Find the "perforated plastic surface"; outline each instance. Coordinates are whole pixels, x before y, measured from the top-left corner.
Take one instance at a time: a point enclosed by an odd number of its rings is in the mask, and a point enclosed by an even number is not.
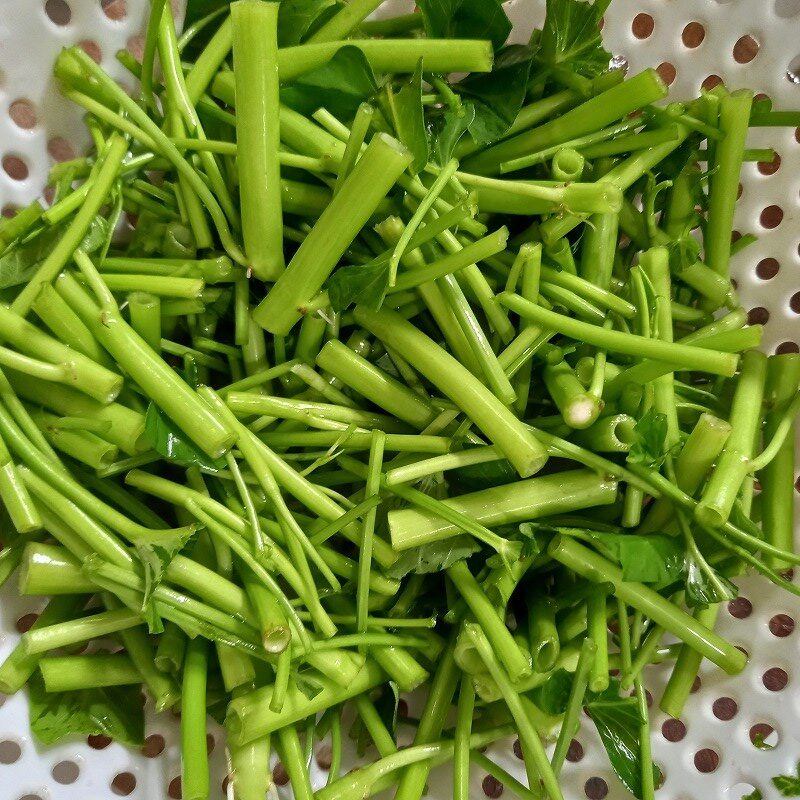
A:
[[[800,615],[800,600],[759,579],[747,576],[740,581],[743,595],[719,616],[718,632],[749,652],[750,662],[744,673],[734,679],[705,664],[682,723],[669,720],[653,706],[652,715],[654,757],[666,777],[657,797],[667,800],[737,800],[757,787],[766,799],[779,797],[769,778],[792,771],[800,757],[800,632],[793,630]],[[51,76],[52,62],[60,47],[78,42],[114,76],[126,80],[113,55],[120,48],[138,49],[147,0],[0,0],[0,208],[6,213],[40,195],[50,163],[80,154],[89,143],[78,112],[57,94]],[[800,108],[800,0],[613,0],[603,30],[608,48],[635,70],[656,65],[678,100],[722,79],[729,86],[749,86],[772,97],[776,108]],[[143,800],[180,797],[177,719],[169,715],[148,716],[146,746],[140,754],[98,739],[41,749],[30,739],[24,694],[0,698],[0,800],[101,800],[122,796]],[[751,320],[765,324],[765,351],[798,352],[800,328],[800,130],[764,129],[753,132],[751,147],[773,146],[780,156],[771,164],[745,165],[735,225],[738,231],[755,233],[761,238],[734,259],[734,273]],[[568,800],[629,797],[611,772],[601,746],[589,724],[576,738],[562,773]],[[0,660],[4,659],[42,604],[34,598],[19,598],[12,583],[0,592]],[[512,0],[506,4],[515,26],[514,41],[524,41],[543,17],[544,0]],[[227,769],[221,730],[211,727],[209,738],[213,776],[211,798],[224,798]],[[477,769],[473,770],[473,798],[512,796]],[[492,748],[488,754],[521,778],[523,773],[510,741]],[[450,797],[446,770],[439,770],[430,780],[431,798]],[[647,672],[648,688],[658,700],[668,673],[656,668]],[[324,778],[325,744],[321,744],[312,763],[316,776]],[[407,11],[414,4],[389,0],[384,11]],[[276,784],[285,784],[285,772],[275,767]],[[289,797],[288,788],[276,788],[272,795]]]

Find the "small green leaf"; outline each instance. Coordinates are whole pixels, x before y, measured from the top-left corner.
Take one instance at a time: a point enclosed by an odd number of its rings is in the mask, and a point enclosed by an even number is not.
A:
[[[640,464],[650,468],[656,468],[662,465],[668,454],[666,447],[667,417],[662,413],[649,409],[634,426],[635,440],[628,455],[628,462],[636,464]]]
[[[798,763],[796,775],[781,775],[772,778],[772,783],[779,791],[782,797],[800,797],[800,763]]]
[[[358,47],[346,46],[338,50],[328,63],[302,75],[290,84],[281,88],[281,99],[283,103],[304,114],[309,115],[323,107],[332,114],[344,120],[351,119],[360,104],[374,95],[379,88],[372,70],[363,53]]]
[[[545,713],[551,715],[562,715],[566,710],[573,681],[573,675],[563,669],[558,669],[549,676],[545,682],[531,693],[531,698],[538,708]]]
[[[742,796],[741,800],[763,800],[763,795],[759,789],[755,788],[752,792]]]
[[[396,742],[397,723],[400,694],[398,685],[393,681],[389,681],[374,702],[375,708],[381,720]]]
[[[281,47],[298,45],[317,28],[323,24],[338,11],[342,4],[337,0],[282,0],[279,7],[278,26],[278,42]]]
[[[393,120],[398,137],[414,156],[410,169],[415,175],[424,168],[428,161],[429,155],[429,145],[422,102],[422,59],[420,59],[416,69],[410,80],[395,94],[391,98]]]
[[[537,60],[544,65],[553,67],[563,65],[582,75],[593,77],[608,70],[611,54],[604,49],[600,29],[600,22],[611,0],[596,0],[592,3],[581,0],[547,0],[545,21],[541,34]]]
[[[622,566],[623,580],[666,585],[680,579],[684,571],[686,558],[682,541],[674,537],[657,534],[642,535],[632,534],[622,534],[593,531],[590,534],[595,543],[611,558]]]
[[[377,309],[382,305],[388,287],[389,273],[388,262],[348,266],[337,269],[328,281],[326,287],[333,312],[343,311],[351,305],[358,304]]]
[[[632,697],[619,697],[619,682],[614,680],[605,692],[593,695],[586,707],[587,713],[594,723],[608,755],[612,768],[626,788],[637,798],[642,798],[641,771],[641,745],[640,734],[643,721],[638,709],[637,700]],[[660,784],[660,770],[653,764],[655,786]]]
[[[387,570],[387,577],[399,579],[410,573],[423,574],[442,571],[457,561],[468,557],[479,550],[480,548],[473,538],[467,535],[461,535],[444,540],[436,541],[402,552],[397,559]]]
[[[142,608],[150,633],[155,634],[163,632],[163,624],[152,603],[153,593],[163,579],[167,568],[173,559],[186,545],[192,534],[191,528],[153,535],[146,540],[136,542],[136,550],[143,567],[145,584],[142,604]]]
[[[66,692],[46,692],[41,676],[37,671],[29,681],[29,711],[31,731],[42,745],[52,745],[67,737],[97,735],[105,735],[122,744],[132,747],[142,746],[144,736],[144,717],[139,686],[100,688]]]
[[[212,471],[217,471],[224,468],[225,464],[224,459],[212,459],[195,445],[156,405],[151,402],[145,416],[145,436],[151,447],[168,461],[186,467],[196,465]]]
[[[491,40],[496,50],[506,42],[512,26],[499,0],[418,0],[417,4],[421,11],[427,36],[431,38],[450,38],[487,39]]]
[[[433,150],[436,161],[443,167],[451,158],[455,147],[474,122],[476,115],[475,104],[471,101],[465,101],[456,109],[449,108],[443,115],[432,121],[433,131]]]
[[[470,134],[477,144],[484,145],[500,139],[507,131],[516,118],[525,100],[527,84],[531,66],[532,52],[528,46],[510,45],[502,49],[497,55],[492,73],[478,73],[468,76],[455,87],[460,93],[471,98],[475,107],[475,118],[469,128]]]

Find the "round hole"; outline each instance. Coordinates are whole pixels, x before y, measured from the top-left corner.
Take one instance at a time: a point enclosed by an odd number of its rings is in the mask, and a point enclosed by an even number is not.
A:
[[[723,697],[716,699],[712,705],[712,712],[715,717],[722,721],[729,721],[735,717],[738,712],[738,705],[734,699],[729,697]]]
[[[101,7],[103,12],[107,18],[113,21],[118,21],[124,19],[127,15],[127,4],[126,0],[101,0]]]
[[[751,601],[745,597],[740,596],[729,602],[727,608],[731,616],[738,619],[745,619],[751,615],[753,608]]]
[[[2,158],[2,168],[11,179],[18,181],[23,181],[29,176],[29,170],[27,165],[23,159],[18,156],[12,155],[7,155]]]
[[[768,322],[770,315],[768,310],[763,307],[758,307],[751,309],[748,313],[748,324],[753,325],[759,324],[763,325]]]
[[[772,160],[768,162],[757,162],[757,168],[759,173],[766,176],[770,176],[776,173],[780,168],[782,161],[779,154],[775,153]]]
[[[800,347],[796,342],[787,341],[778,345],[775,350],[775,354],[781,354],[800,353]]]
[[[711,74],[704,79],[701,86],[703,90],[708,91],[723,83],[723,79],[719,75]]]
[[[287,771],[281,762],[278,762],[273,769],[272,774],[273,782],[278,786],[284,786],[288,784],[289,778]]]
[[[638,13],[632,22],[632,34],[638,39],[646,39],[650,37],[654,30],[654,19],[650,14],[644,13]]]
[[[45,200],[48,205],[52,205],[55,198],[55,193],[56,191],[55,186],[49,185],[44,187],[43,194]]]
[[[317,750],[315,758],[320,770],[329,771],[332,763],[332,749],[330,744],[324,744]]]
[[[9,107],[9,116],[14,123],[20,128],[27,130],[34,128],[37,123],[37,118],[35,106],[30,100],[22,98],[13,101]]]
[[[584,785],[584,793],[588,800],[604,800],[608,794],[608,786],[605,780],[600,777],[595,776],[588,779]]]
[[[776,276],[780,269],[780,263],[774,258],[769,257],[761,260],[757,265],[755,270],[757,277],[763,280],[770,280]]]
[[[495,799],[501,797],[504,791],[504,785],[492,775],[486,775],[482,781],[482,788],[483,792],[486,797]]]
[[[143,58],[144,47],[145,43],[144,37],[140,35],[136,35],[129,38],[126,43],[126,49],[137,61],[141,62]]]
[[[787,68],[786,79],[791,83],[796,84],[800,84],[800,55],[792,60]]]
[[[691,694],[697,693],[700,689],[702,685],[701,679],[698,675],[695,679],[690,690]]]
[[[773,229],[778,227],[781,223],[783,221],[784,213],[781,207],[777,205],[770,205],[762,210],[760,217],[760,222],[763,227],[767,229]]]
[[[226,775],[222,782],[222,792],[225,797],[229,796],[228,795],[228,790],[230,783],[231,779],[231,775]]]
[[[61,162],[75,158],[75,152],[73,147],[67,140],[60,136],[54,136],[49,139],[47,145],[47,152],[54,161]]]
[[[164,737],[158,734],[153,734],[146,738],[142,747],[142,754],[148,758],[156,758],[165,750],[165,742]]]
[[[45,12],[50,21],[57,25],[62,26],[68,25],[71,20],[71,8],[65,0],[46,0],[45,7]]]
[[[81,40],[78,45],[90,58],[98,64],[102,61],[102,52],[100,46],[95,40]]]
[[[398,717],[403,718],[408,718],[409,714],[409,709],[407,701],[403,697],[398,702],[397,711]]]
[[[772,667],[765,672],[762,677],[762,682],[767,690],[774,692],[782,691],[788,683],[788,675],[784,669],[777,667]]]
[[[207,753],[210,754],[212,753],[215,747],[215,740],[212,734],[207,734],[206,739],[206,743]]]
[[[656,69],[662,79],[667,86],[672,85],[676,78],[677,73],[674,65],[668,62],[662,62]]]
[[[17,620],[15,625],[16,629],[19,633],[23,634],[29,631],[38,618],[38,614],[34,613],[29,613],[24,615]]]
[[[795,294],[790,297],[789,304],[790,308],[795,314],[800,314],[800,292],[796,292]]]
[[[18,210],[17,206],[10,204],[6,204],[0,210],[0,214],[3,218],[8,219],[13,218],[16,214]]]
[[[181,778],[178,776],[171,780],[168,786],[168,797],[172,800],[181,800],[182,796]]]
[[[51,773],[54,780],[59,784],[68,785],[73,783],[78,779],[80,772],[78,765],[71,761],[61,761],[54,766]]]
[[[681,720],[671,718],[664,721],[661,729],[663,737],[668,741],[674,743],[683,740],[686,734],[686,726]]]
[[[683,43],[687,48],[692,49],[699,47],[705,39],[706,32],[704,27],[700,22],[692,21],[685,26],[682,32],[681,38]]]
[[[19,800],[43,800],[43,799],[40,795],[34,794],[27,794],[19,798]]]
[[[768,723],[763,722],[754,724],[749,730],[749,737],[751,742],[757,749],[765,751],[774,749],[780,741],[780,737],[774,727]]]
[[[787,581],[792,582],[794,578],[794,568],[789,568],[778,573],[782,578]]]
[[[696,752],[694,756],[694,764],[696,769],[702,773],[712,773],[718,768],[720,759],[717,752],[710,748],[705,748]]]
[[[512,746],[512,750],[516,758],[520,760],[524,760],[524,757],[522,749],[521,744],[518,738],[514,740]]]
[[[6,765],[14,763],[20,758],[22,751],[20,745],[15,741],[11,740],[8,740],[0,742],[0,764],[4,764]]]
[[[137,784],[136,778],[132,772],[124,772],[116,775],[111,783],[112,792],[116,795],[121,796],[128,796],[133,792]]]
[[[768,626],[771,633],[775,636],[783,639],[793,633],[795,626],[795,621],[790,615],[780,613],[774,616],[769,621]],[[800,292],[791,299],[797,297],[800,301]]]
[[[103,735],[92,735],[87,738],[87,742],[92,749],[101,750],[109,746],[112,742],[111,738]]]
[[[738,39],[733,48],[733,56],[735,61],[740,64],[744,64],[749,63],[754,60],[758,53],[759,49],[759,44],[751,35],[744,35]]]
[[[583,747],[579,741],[575,739],[572,739],[567,751],[566,758],[569,762],[574,763],[580,762],[584,756],[584,751]]]

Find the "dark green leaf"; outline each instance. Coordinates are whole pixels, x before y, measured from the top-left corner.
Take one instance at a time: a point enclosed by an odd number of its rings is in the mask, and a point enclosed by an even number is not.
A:
[[[341,119],[351,119],[360,104],[374,95],[378,88],[374,74],[362,51],[355,47],[347,46],[339,49],[329,62],[318,68],[302,75],[291,84],[281,88],[281,101],[303,114],[309,115],[320,108],[324,108]]]
[[[464,101],[460,108],[447,110],[443,115],[432,122],[433,136],[433,151],[437,162],[443,166],[451,159],[455,147],[474,122],[476,115],[475,104],[471,101]]]
[[[195,445],[155,404],[150,403],[145,418],[145,436],[151,447],[168,461],[183,466],[199,466],[215,471],[224,468],[225,464],[224,459],[212,459]]]
[[[338,11],[342,4],[337,0],[281,0],[278,19],[278,42],[281,47],[298,45],[317,28],[323,24]]]
[[[418,0],[417,4],[421,10],[427,35],[432,38],[458,38],[491,40],[495,49],[500,48],[506,41],[511,31],[512,26],[499,0]]]
[[[798,763],[796,775],[784,775],[773,777],[772,780],[773,785],[777,788],[783,797],[800,797],[800,763]]]
[[[476,142],[482,145],[495,141],[503,136],[516,118],[524,102],[531,65],[532,52],[529,47],[518,45],[511,45],[502,49],[497,55],[492,72],[472,74],[456,86],[459,92],[472,98],[475,106],[475,118],[469,129],[471,135]]]
[[[686,560],[686,604],[691,607],[704,607],[721,602],[725,602],[734,599],[738,594],[738,589],[733,583],[712,568],[706,565],[706,569],[702,569],[694,557],[687,555]]]
[[[573,682],[573,675],[563,669],[558,669],[550,675],[544,683],[533,691],[530,696],[537,707],[546,714],[553,715],[560,715],[565,712]]]
[[[326,287],[333,312],[339,312],[354,304],[358,304],[377,309],[382,305],[388,287],[389,273],[388,262],[374,264],[356,265],[343,267],[335,271],[329,280]]]
[[[389,578],[399,579],[410,573],[423,574],[442,571],[457,561],[468,557],[480,549],[472,537],[465,535],[461,535],[444,540],[437,541],[402,552],[386,573]]]
[[[622,566],[623,580],[666,585],[677,580],[683,575],[685,565],[685,553],[682,541],[674,537],[657,534],[644,535],[611,533],[592,531],[591,536],[597,545],[611,558]]]
[[[395,129],[400,140],[414,156],[410,168],[415,175],[424,168],[429,158],[429,145],[422,103],[422,59],[420,59],[416,69],[410,80],[391,98]]]
[[[396,742],[396,735],[400,694],[397,684],[393,681],[389,681],[374,702],[375,708],[381,720],[386,728],[390,733]]]
[[[597,0],[593,3],[576,0],[546,0],[546,16],[539,43],[537,58],[542,64],[549,66],[567,65],[575,72],[589,77],[593,77],[608,70],[611,54],[604,49],[600,29],[600,22],[611,0]]]
[[[31,731],[42,745],[51,745],[68,737],[85,737],[91,735],[105,735],[122,744],[133,747],[142,746],[144,735],[144,717],[139,686],[110,687],[67,692],[46,692],[41,676],[37,671],[29,681],[29,710]]]
[[[156,611],[152,600],[154,591],[163,579],[167,568],[173,559],[186,545],[192,534],[191,530],[186,529],[149,536],[147,540],[136,542],[135,547],[143,568],[145,582],[142,608],[150,633],[154,634],[163,632],[163,623]]]
[[[627,458],[630,463],[640,464],[650,468],[661,467],[668,454],[666,449],[667,419],[665,415],[650,408],[636,424],[634,429],[635,439]]]
[[[587,705],[586,710],[596,727],[608,755],[612,767],[621,781],[632,794],[639,799],[642,795],[641,776],[642,775],[640,734],[643,721],[638,709],[637,701],[634,697],[619,698],[619,681],[612,681],[609,689],[602,693],[594,695]],[[657,767],[653,765],[655,786],[660,784],[660,773]]]
[[[448,477],[456,481],[466,488],[482,489],[506,484],[517,480],[517,473],[508,460],[502,459],[496,461],[460,467],[448,472]]]
[[[186,11],[185,15],[184,28],[217,10],[229,5],[230,0],[188,0],[186,4]]]

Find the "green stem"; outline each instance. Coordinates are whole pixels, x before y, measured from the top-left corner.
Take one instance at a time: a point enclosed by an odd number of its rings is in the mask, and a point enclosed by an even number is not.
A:
[[[209,770],[206,737],[207,726],[206,721],[206,699],[208,663],[208,641],[198,637],[188,642],[185,657],[181,698],[181,776],[182,796],[188,800],[206,800],[209,796]]]
[[[138,684],[142,681],[139,671],[127,655],[119,654],[95,654],[91,655],[53,656],[40,660],[39,665],[47,692],[76,691],[93,688]]]
[[[453,800],[469,800],[470,788],[470,755],[469,740],[471,736],[475,703],[475,691],[471,676],[464,674],[461,679],[458,698],[457,714],[455,726],[453,762]]]

